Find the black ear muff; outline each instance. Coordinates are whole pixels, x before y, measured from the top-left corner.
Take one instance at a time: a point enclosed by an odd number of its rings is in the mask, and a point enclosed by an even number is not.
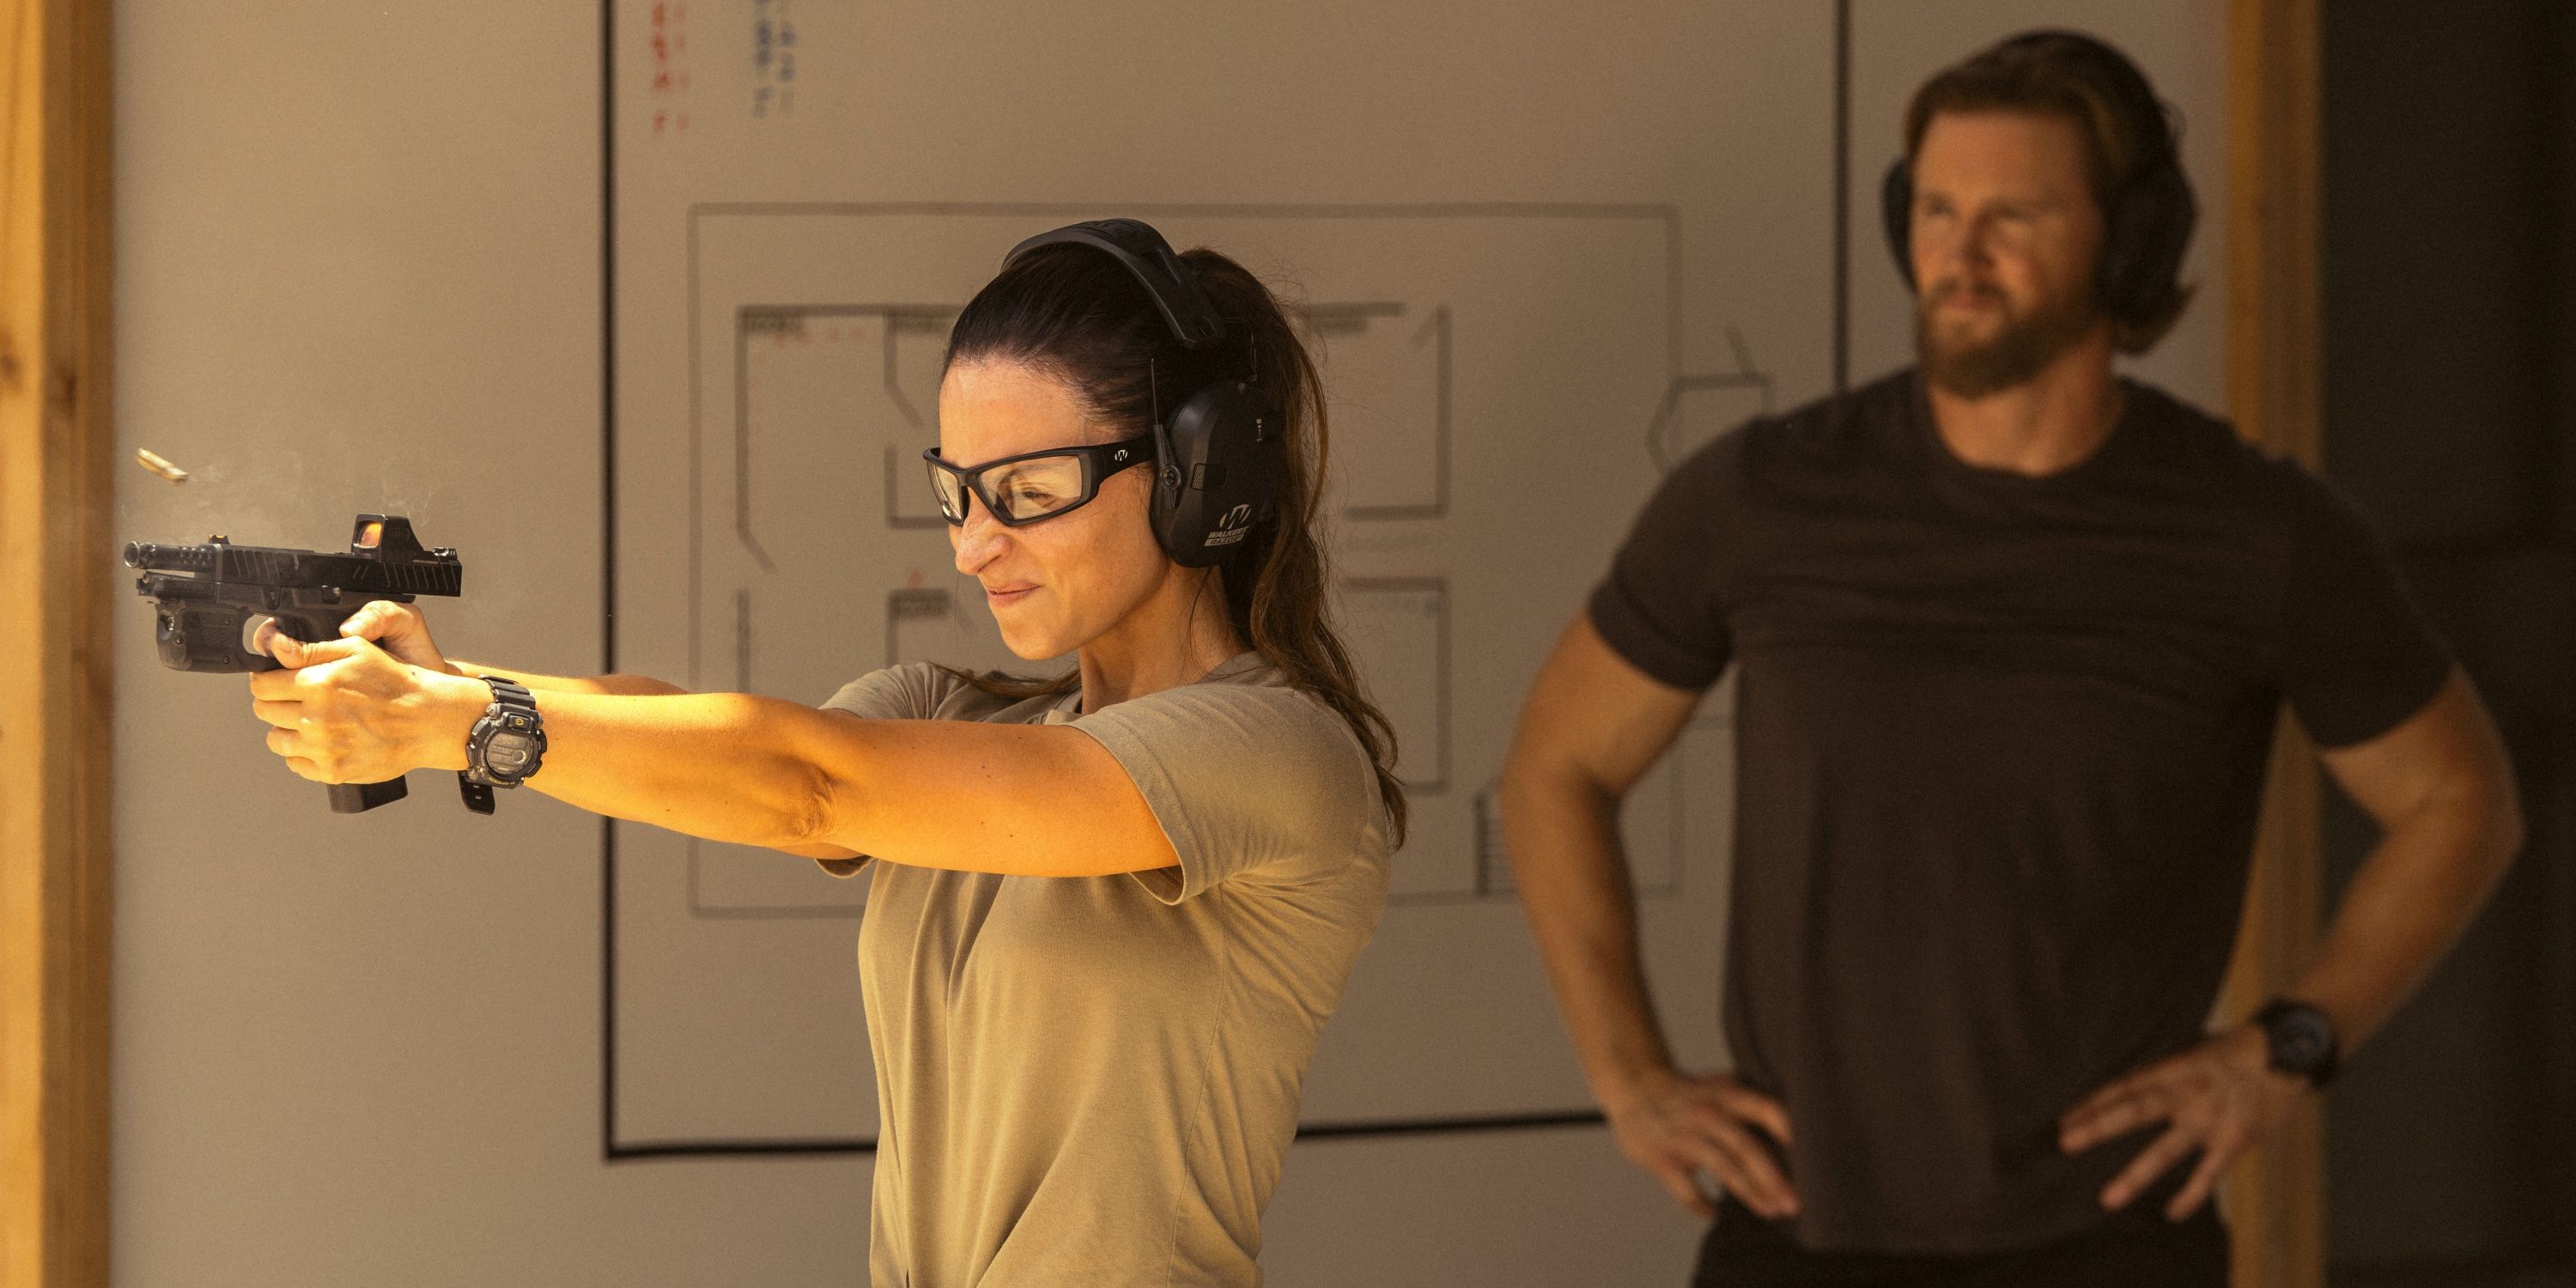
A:
[[[1158,454],[1149,520],[1160,546],[1173,561],[1185,567],[1211,567],[1241,550],[1255,529],[1276,517],[1277,498],[1286,481],[1286,421],[1278,404],[1254,385],[1238,380],[1218,380],[1191,391],[1153,428]],[[1206,353],[1227,341],[1228,329],[1192,268],[1151,225],[1132,219],[1110,219],[1071,225],[1026,239],[1005,256],[1005,265],[1041,247],[1068,243],[1104,253],[1123,265],[1151,299],[1182,348]]]
[[[2099,295],[2108,311],[2124,322],[2141,323],[2164,308],[2176,290],[2182,260],[2197,220],[2197,201],[2177,161],[2168,157],[2139,173],[2120,195],[2107,228],[2100,273],[2097,280]]]
[[[1241,381],[1222,381],[1199,389],[1156,428],[1159,466],[1150,517],[1160,546],[1174,562],[1186,567],[1211,567],[1236,554],[1256,529],[1276,518],[1276,500],[1285,478],[1285,421],[1278,407],[1257,388]]]
[[[1910,220],[1913,191],[1908,160],[1901,157],[1891,164],[1882,181],[1880,191],[1882,226],[1902,280],[1909,290],[1919,290],[1911,263],[1910,250]]]

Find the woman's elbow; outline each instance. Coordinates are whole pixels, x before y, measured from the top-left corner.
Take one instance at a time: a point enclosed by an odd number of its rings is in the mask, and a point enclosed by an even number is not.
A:
[[[818,766],[799,766],[789,776],[789,786],[778,812],[781,838],[768,843],[774,848],[800,850],[835,848],[856,853],[848,839],[860,810],[857,788]]]

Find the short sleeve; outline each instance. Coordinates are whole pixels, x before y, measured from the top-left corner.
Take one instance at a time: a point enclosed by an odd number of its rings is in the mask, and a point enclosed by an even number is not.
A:
[[[1384,842],[1374,770],[1342,718],[1317,700],[1285,687],[1217,682],[1180,686],[1115,704],[1069,723],[1110,750],[1139,789],[1180,859],[1177,868],[1134,874],[1147,890],[1166,903],[1178,903],[1232,882],[1290,886],[1326,879]]]
[[[843,711],[871,719],[934,719],[946,673],[928,663],[913,663],[870,672],[845,685],[822,705],[822,709]]]
[[[2293,465],[2292,526],[2282,599],[2282,689],[2305,730],[2323,748],[2347,747],[2376,738],[2423,709],[2437,694],[2453,669],[2452,655],[2425,623],[2399,575],[2386,543],[2351,502],[2325,482]]]
[[[1715,682],[1733,658],[1733,640],[1725,618],[1725,571],[1734,557],[1731,508],[1739,495],[1745,431],[1736,430],[1710,443],[1670,472],[1642,510],[1614,558],[1609,575],[1593,590],[1588,609],[1592,625],[1614,652],[1652,679],[1678,689],[1699,690]]]
[[[940,682],[947,674],[928,664],[915,663],[873,671],[843,686],[821,709],[836,710],[871,719],[933,719],[940,699]],[[816,864],[834,877],[855,877],[863,871],[870,859],[863,857],[815,859]]]

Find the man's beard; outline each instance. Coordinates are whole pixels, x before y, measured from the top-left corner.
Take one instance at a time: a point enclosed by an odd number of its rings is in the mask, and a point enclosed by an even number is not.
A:
[[[1951,342],[1939,336],[1934,312],[1952,294],[1978,295],[2009,311],[2009,302],[1992,287],[1948,278],[1920,296],[1916,313],[1916,347],[1920,372],[1929,383],[1955,396],[1972,401],[2030,381],[2068,349],[2083,339],[2099,323],[2100,311],[2088,292],[2078,291],[2044,301],[2030,314],[2017,316],[2006,310],[2001,329],[1982,344]]]

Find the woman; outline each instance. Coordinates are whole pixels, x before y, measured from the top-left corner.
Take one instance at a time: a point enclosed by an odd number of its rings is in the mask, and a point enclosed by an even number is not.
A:
[[[1388,857],[1404,826],[1393,739],[1322,613],[1327,574],[1313,525],[1325,435],[1315,367],[1271,294],[1242,267],[1208,249],[1177,257],[1144,225],[1109,220],[1031,239],[957,319],[940,388],[940,445],[929,461],[961,572],[980,579],[1009,648],[1028,660],[1075,654],[1078,666],[1056,681],[1013,680],[915,664],[863,676],[818,710],[742,694],[695,695],[639,676],[556,679],[444,660],[411,606],[371,604],[330,643],[270,642],[285,669],[251,677],[256,709],[294,772],[324,782],[374,781],[419,768],[466,769],[469,737],[483,737],[476,774],[508,783],[497,673],[526,686],[545,742],[525,785],[591,811],[873,871],[858,951],[881,1113],[871,1264],[878,1285],[1257,1284],[1260,1214],[1275,1187],[1313,1045],[1385,903]],[[1223,488],[1227,474],[1270,502],[1196,515],[1192,488]],[[1227,433],[1257,446],[1227,455]]]

